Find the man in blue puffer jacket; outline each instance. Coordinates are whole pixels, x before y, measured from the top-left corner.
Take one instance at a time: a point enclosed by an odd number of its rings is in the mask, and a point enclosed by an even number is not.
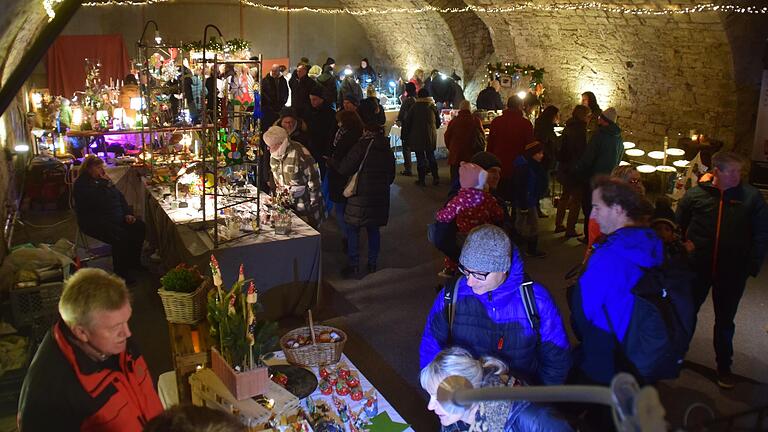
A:
[[[574,330],[582,345],[576,350],[576,360],[579,374],[576,380],[583,383],[609,384],[614,375],[630,365],[624,364],[615,364],[616,350],[625,350],[616,346],[616,338],[624,345],[635,304],[635,296],[631,291],[644,273],[644,269],[660,266],[664,259],[663,244],[654,231],[643,223],[652,210],[649,204],[632,188],[619,180],[606,178],[597,180],[592,198],[594,216],[607,239],[596,245],[589,259],[586,270],[578,282],[578,288],[572,296],[572,318]],[[642,375],[646,372],[646,359],[641,356],[624,360],[633,362],[632,368]]]
[[[505,362],[515,376],[524,377],[530,384],[563,384],[571,364],[570,348],[559,311],[547,290],[539,284],[533,283],[533,292],[540,322],[538,335],[529,321],[525,309],[520,287],[524,280],[523,262],[504,231],[496,226],[486,224],[472,229],[465,242],[459,261],[459,269],[466,277],[461,278],[455,296],[454,317],[453,324],[449,325],[447,313],[445,309],[444,290],[436,298],[427,320],[420,348],[420,366],[422,370],[444,347],[459,346],[468,350],[476,357],[493,356]]]

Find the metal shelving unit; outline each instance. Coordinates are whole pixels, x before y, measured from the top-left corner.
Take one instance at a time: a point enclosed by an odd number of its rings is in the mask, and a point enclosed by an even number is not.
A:
[[[248,233],[222,241],[219,237],[220,212],[225,209],[232,208],[245,203],[256,202],[256,219],[260,222],[260,180],[259,163],[261,155],[256,143],[255,158],[250,161],[247,157],[248,140],[256,135],[261,140],[261,119],[247,121],[247,117],[252,116],[251,112],[245,111],[229,113],[219,113],[219,103],[218,90],[214,90],[213,95],[207,95],[213,98],[213,111],[205,110],[206,120],[210,114],[212,127],[202,135],[203,189],[201,208],[203,212],[203,220],[208,221],[210,216],[206,214],[205,196],[213,196],[213,219],[214,225],[213,238],[214,248],[218,248],[222,244],[254,234]],[[251,195],[248,190],[242,190],[224,195],[219,194],[219,173],[223,170],[241,165],[246,172],[246,185],[252,166],[254,170],[254,181],[256,188],[255,196]],[[219,142],[222,131],[229,138],[233,132],[240,132],[242,144],[242,163],[221,166],[219,160],[221,156]],[[218,56],[214,54],[212,71],[218,70],[219,65],[249,65],[256,68],[258,89],[261,90],[262,64],[262,55],[258,54],[249,60],[219,60]],[[213,174],[213,192],[208,192],[205,186],[205,178],[206,174]],[[222,127],[219,114],[227,116],[226,127]],[[240,131],[235,130],[235,126],[238,120],[241,127]],[[213,152],[208,154],[212,142]],[[207,61],[204,52],[203,61]]]

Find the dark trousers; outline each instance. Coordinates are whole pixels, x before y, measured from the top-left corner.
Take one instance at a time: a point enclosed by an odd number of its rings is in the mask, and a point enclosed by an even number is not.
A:
[[[565,218],[566,211],[568,211],[568,215],[566,225],[566,232],[569,233],[575,232],[575,226],[577,222],[581,207],[582,193],[576,185],[568,183],[563,185],[563,191],[558,202],[557,208],[555,225],[556,227],[561,226]]]
[[[359,265],[360,251],[360,230],[364,228],[366,229],[368,236],[368,265],[376,266],[380,248],[381,241],[380,234],[380,226],[368,226],[364,227],[347,225],[348,243],[348,257],[350,266],[355,267]]]
[[[710,266],[697,266],[696,271],[697,275],[694,279],[692,285],[692,294],[697,313],[712,288],[712,299],[715,315],[715,322],[713,332],[713,343],[718,371],[725,372],[730,371],[733,353],[733,338],[735,331],[734,319],[737,312],[739,303],[744,291],[748,275],[746,270],[737,271],[719,262],[717,274],[713,276]]]
[[[402,152],[404,161],[403,164],[404,172],[408,173],[412,173],[412,166],[411,153],[410,147],[406,144],[404,140],[401,140],[402,148]]]
[[[125,276],[140,265],[141,252],[145,236],[146,226],[144,222],[138,219],[132,224],[128,224],[124,222],[120,224],[100,224],[96,226],[86,227],[80,227],[86,234],[110,245],[112,249],[113,269],[115,273],[121,276]]]
[[[455,184],[459,184],[459,164],[455,164],[457,165],[450,165],[450,181],[452,187]]]
[[[416,156],[417,160],[417,166],[419,179],[423,181],[426,176],[427,168],[431,173],[434,178],[439,178],[437,164],[433,150],[427,150],[423,151],[415,151]]]

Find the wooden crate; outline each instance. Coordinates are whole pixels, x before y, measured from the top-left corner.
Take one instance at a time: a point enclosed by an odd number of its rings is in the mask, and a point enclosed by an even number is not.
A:
[[[191,403],[191,390],[188,378],[201,366],[210,365],[209,351],[211,346],[207,320],[196,324],[182,324],[168,323],[171,346],[171,354],[176,377],[179,399],[180,404]]]

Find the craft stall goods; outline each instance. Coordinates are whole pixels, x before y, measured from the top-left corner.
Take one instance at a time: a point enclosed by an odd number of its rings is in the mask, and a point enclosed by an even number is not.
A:
[[[199,369],[189,377],[193,404],[219,408],[233,414],[252,431],[317,431],[356,432],[365,430],[374,431],[402,431],[409,428],[398,414],[342,352],[347,336],[342,330],[327,326],[314,326],[310,315],[310,325],[290,332],[282,340],[283,351],[274,351],[278,346],[276,323],[258,319],[263,310],[259,301],[260,296],[252,279],[245,276],[245,267],[241,265],[236,282],[228,289],[224,285],[217,258],[212,255],[209,264],[211,287],[207,293],[207,319],[212,347],[210,353],[211,367]],[[291,357],[285,355],[292,350],[315,347],[323,351],[323,345],[332,345],[333,359],[318,366],[286,364],[286,359],[292,363]],[[166,289],[185,289],[202,284],[207,287],[203,278],[192,268],[181,266],[162,277]],[[160,394],[170,394],[167,386],[177,384],[174,380],[166,381],[161,378],[159,388]],[[304,329],[309,333],[304,338]]]

